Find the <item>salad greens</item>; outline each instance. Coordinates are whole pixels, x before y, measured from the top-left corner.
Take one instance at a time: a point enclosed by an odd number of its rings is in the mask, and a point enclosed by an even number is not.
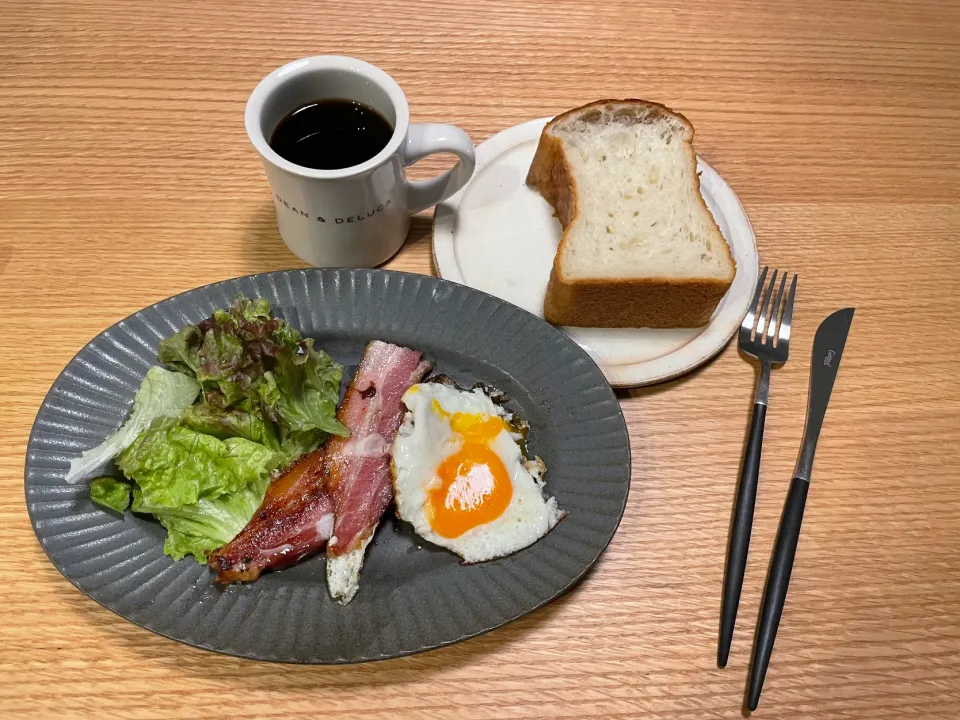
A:
[[[193,429],[221,438],[240,437],[260,443],[281,453],[287,462],[315,448],[330,434],[346,436],[349,430],[335,419],[342,368],[325,353],[314,348],[312,339],[302,339],[299,332],[282,319],[273,317],[267,300],[241,300],[224,310],[219,310],[198,326],[190,325],[160,343],[158,355],[160,361],[196,378],[202,386],[202,401],[184,414],[182,422]]]
[[[134,485],[112,478],[99,478],[90,485],[93,501],[123,513],[132,500],[132,512],[154,514],[168,531],[163,551],[177,560],[191,553],[202,564],[208,553],[230,541],[249,521],[262,499],[273,472],[319,446],[331,434],[346,436],[349,432],[335,417],[343,368],[286,322],[273,316],[268,301],[239,298],[229,308],[217,310],[199,325],[189,325],[159,344],[158,359],[171,369],[150,368],[136,397],[133,413],[121,429],[101,445],[72,462],[68,480],[74,482],[115,456],[117,467]]]
[[[90,492],[91,498],[95,503],[120,513],[124,512],[130,504],[132,487],[130,483],[124,482],[109,476],[105,476],[91,480]]]
[[[127,477],[136,480],[143,503],[148,506],[173,508],[197,503],[201,497],[214,498],[244,490],[279,466],[281,459],[277,453],[261,444],[237,437],[221,440],[174,423],[161,423],[139,436],[135,442],[118,456],[116,465]]]
[[[86,451],[72,460],[66,478],[68,483],[75,483],[91,472],[96,470],[134,442],[138,435],[149,427],[155,419],[168,417],[175,418],[195,401],[201,389],[199,383],[193,377],[154,366],[149,369],[136,394],[131,415],[121,427],[96,447]]]
[[[168,531],[163,552],[178,560],[191,553],[200,564],[206,563],[206,555],[232,540],[249,521],[260,504],[270,480],[269,474],[260,477],[242,490],[224,494],[214,498],[203,497],[196,503],[172,507],[151,505],[144,501],[143,495],[139,488],[134,489],[132,511],[153,514]]]
[[[336,418],[336,412],[342,368],[331,361],[329,356],[314,349],[312,338],[301,341],[303,353],[295,354],[286,347],[276,354],[274,371],[265,372],[259,393],[262,406],[267,417],[280,426],[281,447],[290,452],[290,443],[296,448],[313,445],[312,438],[316,436],[325,437],[329,434],[345,436],[350,432]]]

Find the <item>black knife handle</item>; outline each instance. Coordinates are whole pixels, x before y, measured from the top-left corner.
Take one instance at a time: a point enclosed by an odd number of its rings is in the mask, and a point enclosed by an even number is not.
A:
[[[808,489],[809,482],[800,478],[793,478],[782,514],[773,555],[764,591],[761,612],[756,632],[746,706],[751,712],[757,708],[765,676],[772,652],[787,592],[797,547]]]
[[[756,499],[766,409],[766,405],[758,403],[753,406],[753,413],[738,486],[724,578],[717,663],[722,668],[726,666],[732,641],[747,559]]]

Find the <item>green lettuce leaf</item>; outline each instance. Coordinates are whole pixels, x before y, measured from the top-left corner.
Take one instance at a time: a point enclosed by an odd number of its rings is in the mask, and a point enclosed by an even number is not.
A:
[[[131,501],[131,484],[109,476],[92,479],[90,487],[90,496],[95,503],[120,513],[125,512]]]
[[[274,424],[261,416],[259,409],[247,411],[239,408],[229,409],[219,407],[203,402],[191,406],[185,409],[180,418],[181,424],[197,432],[211,435],[219,439],[226,439],[232,437],[239,437],[259,443],[273,450],[280,450],[280,445]]]
[[[281,443],[279,451],[285,459],[284,465],[287,465],[302,456],[316,449],[328,437],[327,433],[313,432],[294,432],[288,433]]]
[[[148,370],[136,394],[131,415],[119,429],[96,447],[86,451],[72,460],[66,478],[67,482],[74,483],[96,470],[130,446],[140,434],[159,418],[176,418],[187,407],[193,403],[200,391],[200,385],[193,378],[178,372],[172,372],[156,366]]]
[[[276,354],[274,371],[266,373],[261,390],[261,399],[267,413],[281,425],[283,440],[293,433],[323,433],[317,437],[322,440],[328,433],[347,437],[350,431],[336,419],[336,408],[343,368],[322,351],[314,349],[313,340],[309,338],[300,342],[300,353],[285,348]]]
[[[177,561],[190,554],[201,564],[206,563],[206,558],[209,553],[231,541],[249,521],[260,504],[270,480],[269,475],[265,475],[243,490],[214,498],[202,498],[196,503],[174,508],[149,505],[144,500],[142,491],[135,488],[132,511],[153,514],[168,531],[163,550]]]
[[[158,361],[186,374],[195,376],[200,366],[199,356],[199,349],[202,339],[199,329],[196,325],[188,325],[172,336],[161,340],[158,349]]]
[[[179,508],[199,502],[201,498],[212,499],[243,490],[267,477],[284,459],[280,454],[260,444],[243,438],[235,437],[224,440],[167,422],[155,425],[143,434],[117,458],[117,465],[127,477],[136,481],[140,491],[142,504],[154,508]]]

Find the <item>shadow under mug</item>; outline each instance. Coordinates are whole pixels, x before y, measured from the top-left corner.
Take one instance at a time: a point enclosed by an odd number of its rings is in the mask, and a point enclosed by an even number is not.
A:
[[[245,109],[245,126],[249,138],[261,156],[273,194],[280,234],[292,253],[314,266],[371,267],[387,261],[402,245],[409,230],[410,215],[433,206],[457,192],[470,179],[475,167],[474,147],[469,137],[460,128],[445,124],[410,124],[408,101],[396,81],[379,68],[360,60],[341,56],[314,56],[290,62],[267,75],[252,92]],[[343,99],[359,102],[379,112],[394,128],[389,142],[378,154],[361,164],[337,170],[310,169],[288,161],[271,148],[268,140],[282,119],[301,106],[324,99]],[[460,157],[457,165],[432,180],[412,181],[405,177],[404,168],[427,155],[447,151]]]

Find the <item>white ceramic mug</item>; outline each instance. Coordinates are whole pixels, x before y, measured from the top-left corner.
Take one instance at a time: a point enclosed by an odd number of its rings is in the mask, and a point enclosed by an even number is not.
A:
[[[443,124],[410,124],[408,102],[396,81],[379,68],[360,60],[339,56],[314,56],[290,62],[267,75],[252,92],[245,109],[245,127],[251,141],[261,156],[272,189],[280,234],[289,248],[301,259],[315,266],[371,267],[386,261],[401,248],[409,229],[410,215],[433,206],[455,193],[468,181],[475,167],[474,147],[468,135],[455,126]],[[300,166],[283,158],[268,145],[270,136],[285,115],[304,105],[321,99],[343,99],[357,101],[379,112],[394,129],[389,142],[377,155],[359,165],[337,170],[320,170]],[[440,152],[454,153],[460,158],[456,166],[437,177],[426,181],[407,181],[403,168],[428,155]]]

